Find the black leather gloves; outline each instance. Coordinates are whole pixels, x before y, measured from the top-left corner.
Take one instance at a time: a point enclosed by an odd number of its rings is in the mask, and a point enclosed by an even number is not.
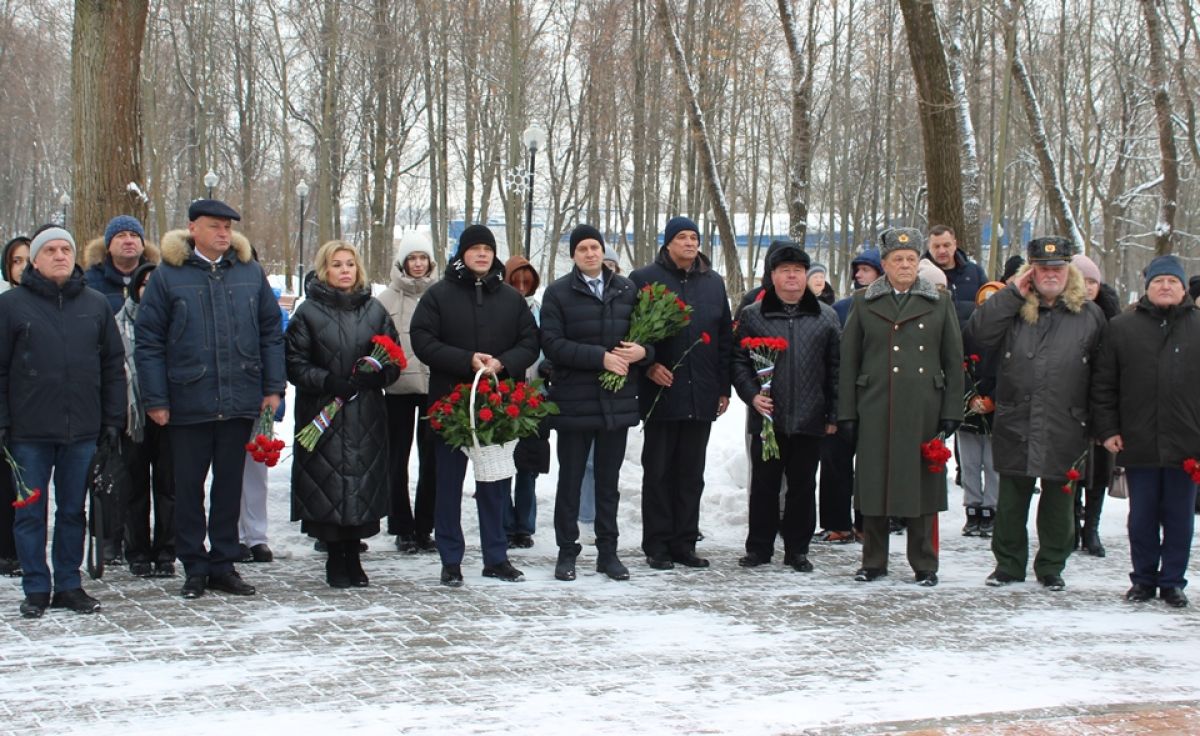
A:
[[[329,374],[324,381],[324,387],[325,391],[338,398],[344,399],[349,399],[357,393],[357,389],[352,382],[344,378]]]

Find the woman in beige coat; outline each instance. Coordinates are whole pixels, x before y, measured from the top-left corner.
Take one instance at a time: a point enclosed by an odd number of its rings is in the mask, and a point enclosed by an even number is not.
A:
[[[418,302],[429,286],[438,280],[437,265],[429,238],[423,233],[411,232],[403,235],[392,271],[391,284],[376,297],[387,309],[400,336],[408,364],[396,382],[386,388],[389,446],[389,482],[391,486],[391,501],[386,533],[396,535],[396,549],[408,553],[431,552],[435,549],[431,536],[434,524],[435,479],[431,427],[421,419],[429,402],[428,391],[429,379],[428,368],[416,358],[410,342],[410,322]],[[419,466],[414,507],[409,498],[409,458],[414,436],[414,426]]]

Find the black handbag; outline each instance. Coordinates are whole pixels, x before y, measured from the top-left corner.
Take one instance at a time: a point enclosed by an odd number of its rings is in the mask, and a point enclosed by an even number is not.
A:
[[[130,481],[129,471],[118,448],[102,445],[97,448],[90,465],[87,477],[88,519],[88,541],[86,559],[87,572],[92,579],[100,579],[104,571],[104,541],[118,536],[124,526],[124,500]]]

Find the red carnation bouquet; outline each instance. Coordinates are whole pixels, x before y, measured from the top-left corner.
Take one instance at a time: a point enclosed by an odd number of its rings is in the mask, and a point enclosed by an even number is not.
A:
[[[375,335],[372,339],[373,348],[371,354],[359,358],[356,362],[353,369],[354,373],[373,373],[382,371],[386,365],[398,365],[402,371],[407,368],[407,359],[402,347],[389,337],[385,335]]]
[[[785,338],[765,337],[746,337],[741,340],[740,344],[742,348],[747,350],[756,368],[756,376],[760,384],[760,395],[770,397],[774,370],[779,355],[788,349],[788,342]],[[762,442],[762,460],[778,459],[781,457],[775,433],[772,414],[763,414],[763,423],[760,435]]]
[[[928,472],[936,474],[944,473],[947,461],[952,457],[952,453],[945,444],[945,435],[940,433],[927,442],[921,443],[920,448],[921,456],[926,465]]]
[[[1200,463],[1194,458],[1187,458],[1182,462],[1182,467],[1186,473],[1188,473],[1194,483],[1200,484]]]
[[[30,489],[23,477],[23,471],[11,454],[7,446],[3,446],[4,459],[12,470],[15,486],[15,499],[12,503],[13,508],[22,508],[30,506],[38,502],[44,492],[39,488]]]
[[[402,347],[386,335],[375,335],[371,340],[373,347],[371,353],[356,360],[351,373],[370,373],[382,371],[386,366],[396,365],[403,369],[407,367],[407,361]],[[355,397],[344,399],[336,396],[332,401],[325,405],[315,418],[296,435],[296,441],[306,450],[311,452],[320,438],[330,427],[335,417],[345,403]]]
[[[475,432],[481,445],[495,445],[538,434],[541,421],[545,416],[559,413],[557,405],[546,400],[541,379],[526,383],[508,379],[501,381],[494,378],[490,381],[482,380],[477,384],[475,401],[476,411]],[[427,416],[431,426],[450,447],[465,448],[473,447],[470,407],[471,383],[460,383],[451,391],[434,402]]]
[[[261,413],[257,423],[257,431],[252,440],[245,445],[246,450],[255,462],[263,463],[269,467],[273,467],[279,462],[281,450],[285,447],[285,443],[280,439],[276,438],[274,432],[274,411],[269,407],[265,407]]]
[[[691,321],[692,307],[683,302],[676,294],[660,283],[644,285],[639,292],[631,318],[630,328],[624,340],[642,345],[652,344],[676,335]],[[614,392],[624,387],[628,378],[606,370],[601,372],[599,381],[604,388]]]

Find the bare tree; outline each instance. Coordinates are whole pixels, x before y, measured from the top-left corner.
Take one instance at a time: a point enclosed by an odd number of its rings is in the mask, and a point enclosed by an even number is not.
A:
[[[72,138],[74,229],[83,236],[101,232],[108,219],[119,213],[128,213],[145,220],[147,209],[143,199],[131,193],[128,184],[143,184],[140,85],[141,52],[148,9],[147,0],[112,3],[95,0],[76,0],[72,53]]]
[[[1162,25],[1156,0],[1139,0],[1145,20],[1150,49],[1150,79],[1153,90],[1153,101],[1157,126],[1162,176],[1159,201],[1159,211],[1155,229],[1155,250],[1160,255],[1172,253],[1180,182],[1178,154],[1175,141],[1174,116],[1169,88],[1169,76]]]

